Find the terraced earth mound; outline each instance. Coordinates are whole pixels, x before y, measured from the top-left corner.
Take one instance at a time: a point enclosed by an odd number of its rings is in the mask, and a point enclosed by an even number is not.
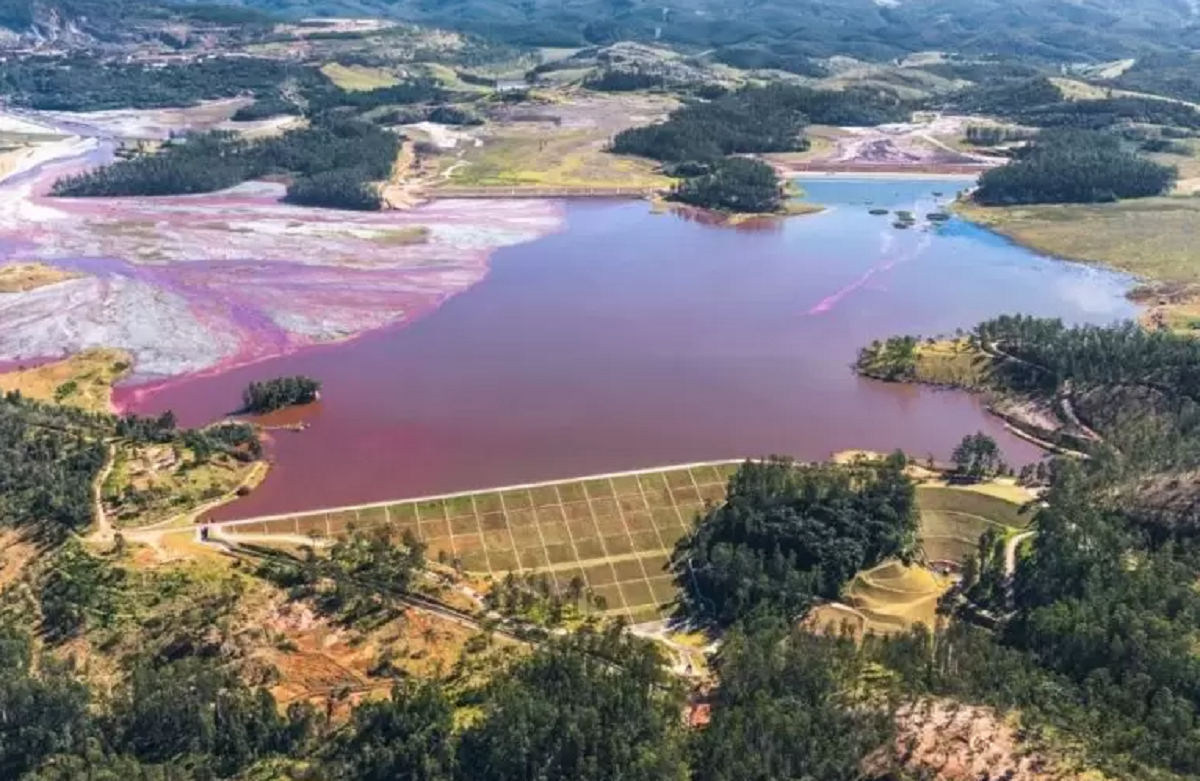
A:
[[[938,598],[952,585],[948,577],[940,576],[921,566],[908,566],[893,560],[873,569],[858,574],[852,582],[847,592],[850,605],[863,615],[867,628],[881,634],[906,630],[919,622],[931,627],[935,625]]]

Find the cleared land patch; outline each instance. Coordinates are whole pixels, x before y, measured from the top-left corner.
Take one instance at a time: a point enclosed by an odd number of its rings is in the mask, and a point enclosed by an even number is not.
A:
[[[676,105],[673,101],[657,97],[631,94],[618,96],[581,96],[568,102],[547,102],[535,105],[496,108],[491,112],[487,125],[468,131],[471,139],[454,145],[458,153],[441,157],[440,185],[451,187],[592,188],[665,188],[671,181],[657,172],[655,163],[647,160],[613,155],[605,151],[613,136],[627,128],[659,121]]]
[[[932,628],[936,625],[938,600],[952,585],[954,579],[921,565],[906,566],[898,561],[891,561],[856,575],[844,592],[845,603],[833,602],[816,606],[806,621],[818,631],[849,631],[858,637],[868,632],[884,634],[906,631],[918,622]],[[1001,483],[986,483],[978,485],[958,486],[927,484],[918,486],[917,493],[921,516],[920,538],[926,561],[960,563],[977,549],[978,539],[988,529],[1009,533],[1027,527],[1033,514],[1021,512],[1023,489]]]
[[[920,622],[931,628],[935,627],[938,598],[951,586],[951,580],[918,566],[905,566],[896,560],[858,574],[848,587],[847,594],[850,604],[864,616],[867,629],[882,634],[905,630]]]

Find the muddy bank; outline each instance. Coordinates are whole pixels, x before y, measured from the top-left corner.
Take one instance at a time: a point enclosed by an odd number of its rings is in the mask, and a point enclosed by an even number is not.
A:
[[[162,384],[184,376],[216,372],[312,346],[346,341],[376,329],[412,322],[485,277],[493,250],[549,234],[561,226],[561,208],[551,201],[443,201],[406,212],[353,213],[284,205],[281,186],[257,182],[210,195],[153,198],[61,199],[46,194],[57,177],[110,160],[115,142],[102,137],[72,139],[46,147],[21,171],[0,182],[0,266],[36,262],[59,273],[62,281],[0,297],[0,361],[63,356],[97,346],[119,348],[134,356],[133,382],[144,386],[124,395],[126,403],[148,390],[147,382]]]

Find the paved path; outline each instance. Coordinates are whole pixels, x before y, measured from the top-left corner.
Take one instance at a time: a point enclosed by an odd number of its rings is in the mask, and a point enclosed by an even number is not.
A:
[[[1018,548],[1021,543],[1035,535],[1037,531],[1027,531],[1013,536],[1006,542],[1004,554],[1005,558],[1004,565],[1006,601],[1011,609],[1014,598],[1016,562]]]

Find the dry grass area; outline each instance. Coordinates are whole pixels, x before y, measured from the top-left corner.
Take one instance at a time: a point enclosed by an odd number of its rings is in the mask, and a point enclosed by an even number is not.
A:
[[[1104,265],[1141,277],[1151,285],[1147,293],[1156,300],[1164,323],[1178,326],[1200,324],[1200,245],[1195,240],[1196,226],[1200,224],[1200,197],[1163,197],[1093,205],[1047,205],[1012,207],[960,206],[959,213],[965,218],[984,225],[1036,251],[1071,260]]]
[[[144,445],[125,442],[117,445],[113,467],[102,487],[102,497],[107,515],[117,528],[134,528],[164,521],[186,513],[191,509],[230,494],[256,474],[266,472],[261,467],[261,462],[243,462],[225,454],[215,454],[205,463],[197,463],[193,453],[187,448],[165,444]]]
[[[965,388],[986,388],[992,359],[981,351],[971,346],[966,339],[945,339],[926,342],[918,346],[916,373],[921,382],[934,385],[946,385]]]
[[[572,96],[570,101],[502,108],[494,112],[488,123],[471,134],[480,142],[459,144],[455,154],[442,157],[442,182],[449,186],[488,187],[541,187],[653,188],[669,186],[670,180],[658,173],[651,161],[614,155],[604,151],[613,136],[626,128],[648,124],[663,118],[676,105],[671,99],[633,94],[609,97]]]
[[[131,365],[131,357],[124,351],[102,348],[85,351],[66,359],[31,368],[0,374],[0,391],[18,391],[26,397],[42,401],[53,402],[97,412],[111,412],[112,385],[127,373]]]
[[[343,65],[334,61],[323,66],[319,70],[337,86],[348,91],[366,91],[383,87],[393,86],[399,83],[399,79],[394,75],[385,69],[356,65]]]
[[[545,131],[510,127],[496,132],[485,139],[483,146],[469,148],[460,159],[464,163],[454,168],[446,180],[447,185],[481,187],[594,187],[607,188],[630,187],[666,187],[670,181],[656,172],[654,164],[640,159],[610,155],[603,150],[608,138],[589,130]]]
[[[1156,94],[1115,88],[1104,87],[1073,79],[1061,77],[1054,77],[1049,80],[1058,87],[1065,100],[1097,100],[1112,97],[1131,97],[1142,98],[1199,107],[1200,104]]]
[[[0,266],[0,293],[11,293],[24,292],[71,279],[80,278],[82,274],[39,263],[18,263]]]

